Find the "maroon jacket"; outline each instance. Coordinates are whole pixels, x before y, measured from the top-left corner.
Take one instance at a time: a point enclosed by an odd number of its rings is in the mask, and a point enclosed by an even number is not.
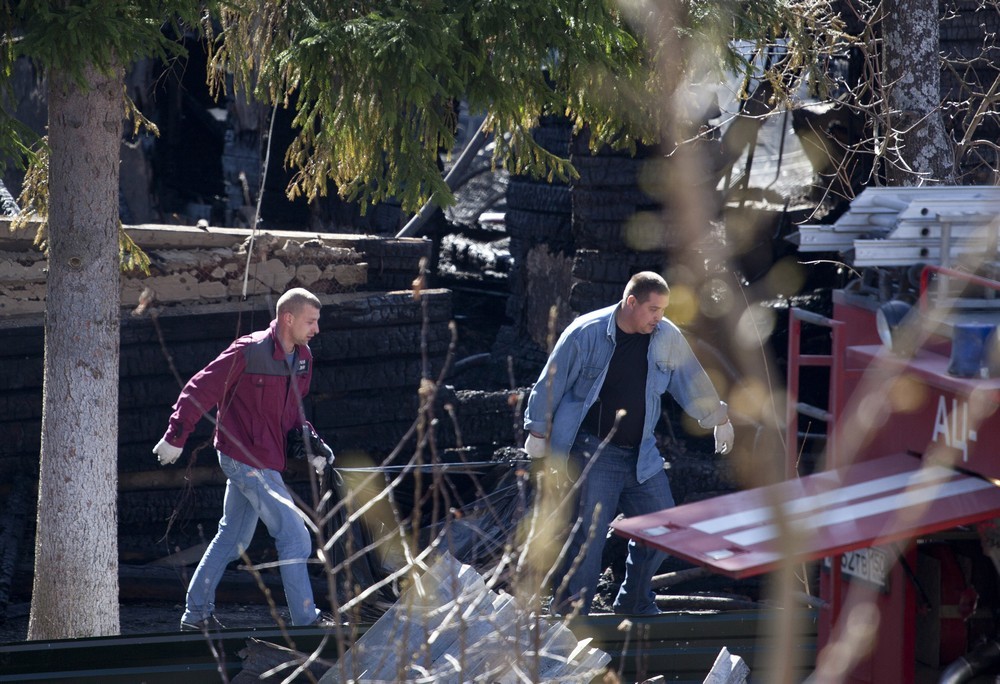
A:
[[[294,370],[290,376],[284,353],[276,334],[277,322],[272,320],[269,328],[238,338],[214,360],[189,380],[174,406],[165,437],[170,444],[182,447],[202,415],[218,406],[214,444],[218,450],[233,459],[255,467],[282,471],[285,466],[285,444],[288,431],[307,422],[302,409],[302,399],[308,393],[312,372],[312,355],[307,345],[297,345]]]

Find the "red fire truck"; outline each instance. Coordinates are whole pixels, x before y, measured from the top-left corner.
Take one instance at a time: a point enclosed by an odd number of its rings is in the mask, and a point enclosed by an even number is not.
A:
[[[995,359],[998,281],[938,265],[921,268],[919,296],[907,303],[849,289],[835,291],[831,317],[792,308],[789,326],[786,481],[617,522],[614,531],[736,579],[775,571],[793,564],[810,569],[818,589],[819,636],[814,681],[891,684],[981,682],[987,674],[1000,672],[1000,580],[1000,456],[1000,366]],[[798,472],[802,417],[828,424],[821,466],[809,474]],[[800,400],[800,375],[811,366],[829,370],[829,397],[824,407]],[[819,326],[829,333],[830,345],[821,354],[801,352],[802,326]]]

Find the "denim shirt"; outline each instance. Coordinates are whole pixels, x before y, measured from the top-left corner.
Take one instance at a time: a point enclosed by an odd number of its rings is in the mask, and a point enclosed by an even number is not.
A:
[[[568,454],[588,410],[598,399],[615,347],[616,331],[616,312],[620,307],[620,303],[580,316],[567,327],[558,340],[528,398],[524,416],[525,430],[550,437],[549,448],[556,453]],[[663,459],[656,446],[654,429],[661,415],[661,395],[668,391],[682,408],[703,427],[709,429],[726,421],[727,407],[720,399],[707,374],[697,360],[679,328],[667,319],[662,319],[652,333],[648,353],[643,436],[639,451],[636,476],[639,483],[647,480],[663,468]]]

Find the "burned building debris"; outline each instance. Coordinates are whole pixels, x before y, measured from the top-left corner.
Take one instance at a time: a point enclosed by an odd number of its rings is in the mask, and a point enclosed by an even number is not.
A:
[[[127,228],[151,259],[150,275],[122,278],[119,438],[119,549],[125,575],[136,575],[134,567],[174,558],[173,593],[184,589],[180,576],[185,550],[196,549],[210,537],[222,502],[224,480],[213,466],[210,419],[202,420],[179,467],[161,468],[149,450],[161,433],[178,390],[190,376],[239,335],[267,324],[278,295],[290,286],[304,286],[316,293],[324,304],[322,332],[312,343],[316,367],[306,411],[314,425],[334,446],[343,466],[374,467],[406,439],[421,406],[420,384],[437,381],[448,364],[453,314],[451,292],[441,289],[407,290],[429,254],[429,242],[421,239],[382,239],[363,236],[272,232],[252,236],[248,230],[145,225]],[[22,597],[30,586],[33,515],[23,509],[37,480],[41,414],[45,256],[32,246],[33,235],[8,233],[6,224],[0,248],[0,338],[0,376],[5,389],[0,420],[0,468],[5,482],[24,484],[5,488],[2,501],[23,524],[4,523],[1,583]],[[437,403],[443,425],[435,448],[477,450],[490,455],[497,446],[514,444],[513,409],[506,393],[444,389]],[[304,500],[309,500],[306,472],[291,472]],[[146,579],[164,581],[163,574],[151,573]],[[248,298],[240,296],[246,280]]]
[[[428,420],[434,425],[433,458],[452,464],[500,462],[506,470],[482,474],[456,468],[448,478],[458,495],[435,500],[467,534],[452,548],[464,562],[496,552],[511,529],[519,501],[492,501],[476,492],[474,480],[502,490],[516,484],[514,447],[520,443],[518,392],[534,380],[547,352],[550,310],[555,305],[557,330],[581,312],[618,298],[623,282],[637,270],[663,268],[666,244],[649,230],[663,206],[639,188],[642,169],[656,152],[646,149],[637,157],[605,148],[592,155],[585,137],[575,137],[566,121],[552,117],[536,131],[536,139],[549,150],[574,160],[581,177],[568,185],[521,177],[498,180],[506,203],[497,205],[495,192],[482,191],[482,205],[497,213],[476,212],[475,224],[433,240],[389,238],[370,234],[262,230],[252,238],[249,229],[216,226],[218,215],[208,211],[175,217],[196,225],[129,225],[128,232],[152,259],[150,276],[123,276],[119,459],[119,543],[124,587],[138,587],[143,577],[182,592],[184,565],[195,562],[216,521],[224,485],[212,464],[209,421],[203,421],[181,468],[162,470],[150,453],[180,385],[234,337],[262,324],[281,290],[299,284],[319,293],[324,304],[322,333],[312,344],[317,367],[308,409],[314,425],[334,445],[340,466],[363,474],[380,465],[398,447],[412,455],[418,440],[410,432],[421,412],[421,382],[441,380]],[[6,341],[0,362],[10,392],[2,399],[12,407],[1,420],[0,472],[36,474],[41,405],[45,257],[30,246],[33,235],[5,233],[0,242],[0,333]],[[688,468],[709,447],[668,428],[663,436],[683,498],[736,485],[721,463]],[[428,535],[446,519],[430,520],[412,482],[404,482],[395,495],[401,517]],[[19,551],[7,548],[14,563],[11,587],[23,597],[31,549],[22,542]],[[363,585],[388,570],[360,563],[351,570]],[[250,548],[256,562],[272,561],[264,542]],[[423,262],[432,266],[424,285],[412,290]],[[304,499],[309,496],[306,472],[293,473]],[[381,490],[388,470],[372,481]],[[692,472],[702,483],[681,482]],[[252,203],[242,196],[243,215]]]
[[[412,453],[417,440],[409,431],[421,413],[421,381],[442,379],[427,425],[433,423],[435,457],[449,463],[488,462],[519,443],[517,389],[535,380],[551,338],[576,315],[619,299],[622,285],[637,270],[662,270],[669,262],[669,231],[663,231],[663,201],[649,194],[642,175],[655,171],[656,150],[644,149],[636,156],[604,148],[592,154],[586,140],[558,117],[544,119],[534,137],[545,149],[571,159],[581,176],[568,184],[515,176],[484,187],[479,200],[495,214],[473,212],[433,241],[384,238],[398,226],[398,207],[376,207],[363,222],[350,208],[325,206],[319,214],[296,206],[283,213],[266,203],[281,195],[280,173],[264,191],[265,233],[250,241],[250,232],[216,225],[251,225],[261,176],[262,112],[235,102],[219,110],[175,90],[167,101],[181,105],[162,119],[174,125],[193,120],[211,140],[201,149],[171,149],[162,141],[152,163],[143,155],[155,142],[144,138],[128,146],[124,217],[133,216],[130,233],[153,259],[150,277],[123,277],[123,304],[133,311],[147,291],[154,297],[146,313],[122,318],[119,544],[126,575],[137,566],[171,559],[166,582],[182,591],[184,564],[197,561],[197,550],[211,534],[223,493],[211,458],[210,423],[203,421],[195,454],[184,469],[160,470],[150,453],[179,385],[235,336],[266,320],[272,300],[287,286],[303,285],[322,295],[324,333],[313,343],[317,367],[309,409],[314,424],[334,445],[340,464],[363,477],[400,446]],[[44,257],[0,238],[0,361],[9,409],[0,414],[0,470],[8,481],[37,467],[40,408]],[[720,197],[718,220],[706,241],[726,240],[725,229],[739,225],[745,237],[740,266],[748,275],[763,272],[773,261],[781,233],[812,208],[782,203],[778,192],[745,193],[729,205]],[[679,503],[736,487],[735,478],[718,459],[701,459],[711,448],[683,435],[678,424],[665,426],[662,439]],[[470,534],[454,550],[489,554],[498,544],[475,525],[497,520],[476,517],[473,475],[455,469],[450,483],[468,496],[434,500]],[[192,176],[159,207],[148,202],[150,183],[164,186],[205,150],[220,158],[209,183]],[[2,567],[13,567],[8,585],[22,591],[31,524],[19,544],[5,543]],[[422,520],[424,502],[406,495],[413,485],[400,487],[395,501],[402,516],[431,531],[441,520]],[[411,291],[424,259],[433,266],[426,288]],[[493,479],[474,475],[500,489],[516,476],[512,469]],[[386,568],[353,567],[362,585]],[[144,225],[145,221],[192,223],[204,220],[204,227]],[[272,560],[262,544],[250,550],[256,561]],[[274,231],[274,227],[318,228],[316,233]],[[306,476],[295,474],[303,497],[308,497]],[[705,154],[714,157],[715,142],[707,141]],[[371,482],[384,488],[384,472]],[[244,282],[252,296],[242,301]]]

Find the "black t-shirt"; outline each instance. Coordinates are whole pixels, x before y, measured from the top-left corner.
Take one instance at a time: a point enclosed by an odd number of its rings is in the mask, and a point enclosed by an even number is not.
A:
[[[617,445],[630,448],[640,446],[644,422],[648,348],[651,334],[625,332],[616,325],[616,345],[598,399],[588,412],[581,428],[604,439],[614,425],[616,412],[623,408],[627,413],[620,422],[612,442]]]

